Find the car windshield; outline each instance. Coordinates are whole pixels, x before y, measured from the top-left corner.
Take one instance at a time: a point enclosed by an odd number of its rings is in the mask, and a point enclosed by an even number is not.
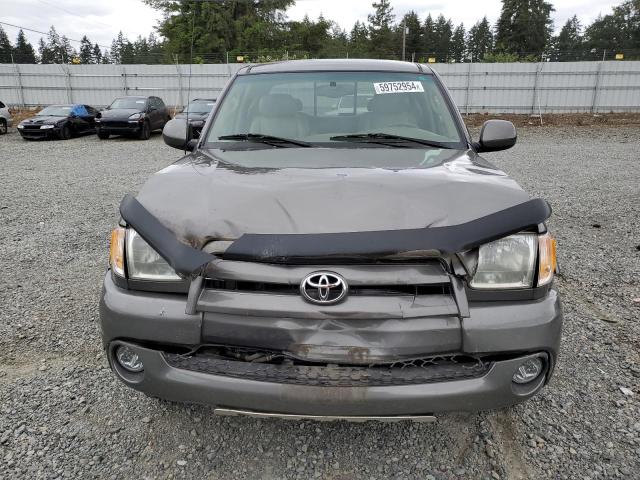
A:
[[[215,120],[206,137],[210,148],[224,142],[238,142],[243,134],[245,142],[255,142],[259,135],[274,137],[328,147],[362,146],[374,144],[378,146],[412,148],[464,148],[464,142],[451,109],[433,75],[420,73],[374,72],[310,72],[304,73],[261,74],[238,76],[218,108]]]
[[[49,106],[40,111],[36,116],[56,116],[65,117],[70,114],[72,110],[72,106]]]
[[[184,113],[195,113],[199,114],[206,113],[210,112],[215,104],[215,101],[193,101],[185,108]]]
[[[115,100],[109,107],[109,109],[130,109],[143,110],[147,102],[145,98],[137,98],[119,98]]]

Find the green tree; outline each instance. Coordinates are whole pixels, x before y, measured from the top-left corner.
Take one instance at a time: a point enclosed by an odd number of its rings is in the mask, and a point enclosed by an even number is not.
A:
[[[330,21],[329,38],[323,47],[320,54],[322,58],[339,58],[343,57],[347,54],[348,50],[349,37],[346,31],[339,26],[336,22]]]
[[[484,60],[485,56],[491,53],[493,49],[493,36],[490,24],[485,16],[482,20],[476,23],[469,31],[467,42],[467,49],[472,61],[478,62]]]
[[[330,40],[330,34],[329,29],[332,25],[321,16],[317,22],[311,21],[306,14],[302,21],[298,22],[297,21],[289,22],[288,26],[289,30],[289,37],[286,45],[291,52],[303,52],[313,57],[317,57],[323,48]]]
[[[623,1],[623,3],[613,8],[613,12],[603,17],[599,16],[591,25],[586,28],[584,38],[584,44],[587,50],[595,49],[597,51],[596,55],[601,56],[604,51],[608,51],[612,53],[627,50],[637,50],[626,55],[625,58],[629,59],[640,58],[640,0]]]
[[[102,63],[103,55],[101,51],[100,46],[96,43],[95,43],[92,49],[91,59],[91,63],[98,64]]]
[[[13,46],[12,46],[8,36],[0,24],[0,63],[11,63],[12,61]]]
[[[436,43],[436,39],[435,24],[431,15],[429,13],[425,20],[423,27],[423,40],[424,50],[426,57],[435,57],[437,48]]]
[[[58,55],[61,63],[71,63],[72,59],[77,55],[71,44],[69,39],[63,35],[60,39],[60,43]]]
[[[33,46],[28,42],[24,33],[21,28],[18,33],[15,46],[13,51],[14,59],[15,63],[35,64],[37,60]]]
[[[498,51],[523,56],[532,55],[538,57],[544,52],[550,42],[553,29],[551,14],[554,10],[551,4],[543,0],[503,0],[501,14],[496,25],[495,47]]]
[[[574,61],[581,60],[584,53],[584,42],[582,34],[582,27],[576,15],[568,20],[562,28],[558,36],[553,39],[551,54],[551,61]]]
[[[464,62],[466,57],[466,34],[465,29],[462,23],[457,26],[453,32],[451,39],[450,58],[451,61],[458,63]]]
[[[368,16],[368,21],[370,25],[369,30],[371,46],[371,53],[377,58],[388,58],[393,52],[399,50],[394,47],[393,22],[395,17],[389,0],[380,0],[379,2],[375,2],[371,5],[374,9],[374,13]]]
[[[357,20],[349,35],[349,56],[355,58],[365,58],[370,56],[370,51],[369,32],[367,26],[363,23]]]
[[[284,12],[295,0],[219,0],[215,2],[189,2],[178,0],[145,0],[146,3],[164,12],[164,19],[156,29],[166,40],[164,48],[168,56],[179,55],[182,61],[186,61],[190,55],[193,22],[194,52],[200,56],[200,52],[214,55],[204,58],[208,61],[223,61],[226,53],[261,56],[281,51],[287,35]]]
[[[84,35],[81,40],[79,54],[80,64],[90,64],[94,63],[94,52],[92,44],[86,35]]]
[[[64,54],[66,53],[65,46],[61,38],[58,34],[54,26],[51,27],[47,35],[47,41],[41,38],[39,42],[39,48],[40,62],[43,64],[66,63],[67,59]]]
[[[415,11],[411,11],[405,15],[400,26],[405,26],[409,32],[406,35],[406,54],[409,59],[423,49],[423,32],[421,23],[418,15]]]
[[[447,20],[443,15],[439,15],[434,26],[434,48],[437,60],[440,62],[445,62],[449,61],[451,55],[452,39],[452,34],[453,28],[451,20]]]

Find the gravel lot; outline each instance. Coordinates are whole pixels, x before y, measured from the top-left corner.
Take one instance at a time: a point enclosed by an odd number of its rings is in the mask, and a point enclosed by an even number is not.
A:
[[[562,276],[557,283],[564,296],[565,324],[563,352],[555,379],[538,398],[514,408],[490,413],[445,415],[434,424],[324,424],[214,417],[208,407],[177,405],[148,398],[122,385],[109,371],[100,346],[97,303],[107,255],[108,235],[118,218],[117,207],[125,192],[135,192],[148,175],[178,158],[178,152],[165,146],[157,134],[148,142],[119,139],[100,141],[94,136],[63,142],[23,142],[16,132],[0,137],[0,372],[0,478],[288,478],[557,479],[637,478],[640,470],[640,291],[640,171],[638,164],[640,129],[634,128],[523,128],[518,146],[511,151],[487,156],[513,175],[532,194],[547,198],[555,208],[551,226],[559,239]]]

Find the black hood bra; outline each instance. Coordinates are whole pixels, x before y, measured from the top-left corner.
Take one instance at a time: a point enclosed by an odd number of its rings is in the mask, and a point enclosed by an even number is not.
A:
[[[225,252],[225,259],[243,261],[277,263],[305,263],[321,257],[380,257],[412,251],[432,251],[446,255],[468,250],[520,231],[537,227],[549,218],[552,212],[550,205],[544,199],[534,199],[462,224],[440,227],[431,227],[416,229],[339,233],[311,234],[244,234]],[[198,274],[210,263],[219,259],[215,256],[189,246],[182,242],[140,203],[131,195],[126,195],[120,205],[121,216],[130,225],[181,275],[188,276]]]

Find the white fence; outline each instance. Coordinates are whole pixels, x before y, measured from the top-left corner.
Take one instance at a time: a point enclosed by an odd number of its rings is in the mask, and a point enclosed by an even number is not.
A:
[[[451,91],[462,113],[517,113],[521,114],[585,112],[598,113],[640,111],[640,62],[624,61],[594,62],[479,64],[433,64]],[[84,103],[98,107],[108,105],[115,97],[123,95],[158,95],[169,105],[184,105],[190,84],[192,98],[216,98],[230,77],[244,65],[240,64],[173,65],[34,65],[0,64],[0,101],[12,106],[36,106],[60,103]]]

